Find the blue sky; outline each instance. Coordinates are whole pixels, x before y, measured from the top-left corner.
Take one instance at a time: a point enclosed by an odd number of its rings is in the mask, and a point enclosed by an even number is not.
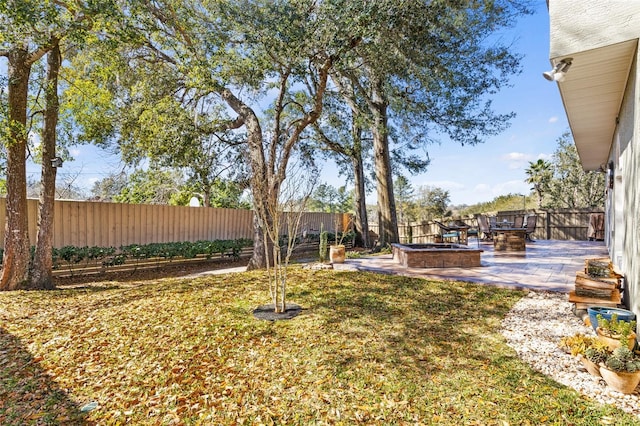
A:
[[[494,107],[499,112],[515,111],[516,115],[508,129],[499,135],[491,137],[483,144],[462,147],[454,142],[429,147],[431,163],[427,172],[411,178],[413,187],[423,185],[436,186],[448,190],[453,204],[470,204],[491,200],[497,196],[511,193],[530,194],[530,185],[525,183],[526,175],[525,171],[530,162],[540,158],[549,159],[557,147],[557,139],[569,128],[557,85],[544,79],[541,73],[550,69],[549,52],[549,18],[545,3],[539,1],[535,14],[521,19],[516,28],[503,36],[505,41],[514,40],[513,50],[523,55],[521,74],[511,78],[512,87],[503,90],[494,96]]]
[[[550,83],[542,77],[542,72],[552,68],[548,59],[549,45],[549,29],[548,14],[544,1],[536,2],[536,13],[521,19],[515,28],[501,35],[505,43],[513,43],[513,51],[523,55],[521,74],[510,79],[512,87],[504,89],[493,97],[494,108],[501,113],[513,111],[517,114],[508,129],[499,135],[491,137],[483,144],[463,147],[453,141],[427,147],[432,162],[427,171],[417,176],[408,176],[414,188],[421,186],[436,186],[450,191],[451,204],[471,204],[491,200],[496,196],[512,193],[529,194],[531,186],[524,182],[526,175],[525,171],[530,161],[535,161],[539,158],[549,159],[556,148],[557,139],[569,128],[556,83]],[[94,182],[123,167],[119,159],[91,146],[79,146],[72,148],[73,162],[66,162],[58,172],[61,180],[66,176],[77,176],[75,184],[89,191]],[[322,180],[337,187],[345,184],[344,178],[336,175],[334,166],[327,164],[323,167]],[[39,166],[29,164],[27,170],[31,178],[39,178]],[[375,202],[375,190],[370,196],[370,201]]]

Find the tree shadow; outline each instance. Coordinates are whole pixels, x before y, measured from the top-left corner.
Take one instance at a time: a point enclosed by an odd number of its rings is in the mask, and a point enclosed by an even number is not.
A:
[[[86,416],[64,391],[58,387],[51,377],[40,364],[39,359],[32,356],[19,339],[0,326],[0,425],[89,425]]]
[[[489,350],[493,344],[485,338],[495,331],[490,319],[503,317],[509,309],[500,300],[505,290],[467,283],[445,283],[434,286],[421,279],[395,279],[389,275],[372,275],[360,272],[357,280],[352,279],[351,273],[333,273],[334,282],[322,299],[316,299],[309,309],[320,309],[332,312],[325,319],[327,331],[345,330],[345,339],[354,334],[346,323],[355,324],[355,330],[370,330],[381,343],[377,348],[372,346],[368,348],[368,356],[377,356],[391,368],[409,369],[426,373],[435,373],[441,370],[443,364],[434,360],[450,359],[453,363],[480,365],[494,362],[499,353]],[[341,370],[351,368],[350,364],[362,361],[336,352],[333,361]]]

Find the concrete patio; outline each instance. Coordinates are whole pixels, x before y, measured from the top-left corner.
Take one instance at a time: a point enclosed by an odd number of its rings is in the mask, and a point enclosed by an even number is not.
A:
[[[573,290],[576,272],[584,269],[585,258],[608,257],[607,249],[602,241],[577,241],[537,240],[533,242],[527,242],[526,252],[511,253],[494,251],[492,242],[480,242],[480,248],[484,250],[481,256],[481,267],[469,268],[404,268],[393,260],[391,254],[354,259],[348,259],[342,264],[334,264],[336,270],[358,270],[442,280],[461,280],[519,289],[530,289],[568,293]],[[477,247],[476,240],[469,240],[469,247]]]

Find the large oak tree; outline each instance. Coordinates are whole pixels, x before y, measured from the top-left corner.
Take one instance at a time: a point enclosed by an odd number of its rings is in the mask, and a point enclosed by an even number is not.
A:
[[[528,12],[525,2],[503,0],[490,2],[471,0],[460,1],[404,2],[381,0],[361,3],[360,19],[367,24],[367,33],[348,61],[341,62],[333,72],[340,79],[349,80],[355,91],[340,91],[348,98],[344,101],[350,106],[356,104],[351,98],[356,94],[359,105],[365,106],[373,142],[373,157],[377,195],[381,245],[398,241],[397,221],[392,179],[394,168],[405,167],[411,172],[422,171],[428,164],[428,157],[414,154],[417,149],[424,149],[430,143],[450,140],[460,144],[477,144],[506,128],[513,113],[498,114],[492,109],[490,97],[506,84],[510,75],[519,72],[519,59],[494,33],[514,24],[517,15]]]

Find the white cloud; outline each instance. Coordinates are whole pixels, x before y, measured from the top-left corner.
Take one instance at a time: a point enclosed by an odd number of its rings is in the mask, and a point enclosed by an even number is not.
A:
[[[474,189],[473,188],[474,193],[485,194],[491,194],[492,192],[491,186],[487,184],[481,183],[476,185],[475,184]]]
[[[553,157],[553,155],[552,154],[540,153],[539,155],[538,153],[537,159],[542,159],[548,161],[552,159]]]
[[[560,119],[556,116],[553,116],[549,118],[548,122],[551,123],[555,123]]]
[[[81,154],[82,151],[81,150],[77,148],[72,148],[74,149],[70,149],[69,151],[72,157],[76,158],[77,157]]]
[[[519,193],[524,194],[528,194],[530,191],[529,185],[523,180],[512,180],[500,183],[493,186],[491,190],[494,197],[496,196],[508,194],[517,194]]]
[[[460,190],[465,188],[464,184],[459,182],[446,180],[441,181],[427,181],[423,182],[420,186],[425,186],[441,188],[447,190]]]
[[[531,155],[523,153],[517,152],[513,152],[502,155],[501,159],[507,161],[529,161],[532,157]]]
[[[512,152],[502,155],[500,159],[508,163],[507,166],[509,170],[516,170],[521,169],[526,166],[527,162],[534,160],[534,155],[517,152]]]

